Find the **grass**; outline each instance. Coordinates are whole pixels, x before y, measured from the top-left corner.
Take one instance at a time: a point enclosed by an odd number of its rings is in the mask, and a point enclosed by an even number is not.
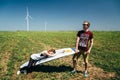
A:
[[[116,32],[118,31],[114,32],[96,32],[95,37],[96,35],[96,41],[95,45],[93,49],[93,53],[92,58],[94,58],[94,64],[99,67],[100,67],[106,71],[109,72],[115,72],[117,76],[118,77],[112,78],[110,79],[116,79],[114,80],[118,79],[118,80],[120,79],[119,74],[120,76],[120,63],[119,63],[120,61],[119,56],[120,58],[120,53],[119,55],[120,49],[119,50],[120,44],[119,46],[120,42],[120,32]]]
[[[16,73],[19,68],[20,65],[29,60],[30,55],[33,53],[37,53],[47,49],[54,48],[58,49],[60,48],[71,47],[75,47],[76,37],[76,33],[78,32],[18,32],[6,32],[2,31],[4,32],[0,32],[0,76],[0,80],[32,80],[57,80],[79,80],[77,79],[83,80],[84,78],[82,73],[80,73],[84,70],[84,66],[82,65],[78,66],[79,73],[72,74],[68,73],[72,70],[72,55],[67,57],[62,58],[52,61],[45,63],[42,65],[40,65],[36,66],[32,73],[31,73],[27,75],[21,75],[17,76]],[[120,58],[119,60],[120,54],[119,55],[120,49],[120,32],[118,31],[107,31],[109,32],[101,31],[94,31],[94,45],[92,51],[90,55],[89,62],[91,66],[90,67],[89,71],[90,75],[87,79],[88,80],[93,79],[93,80],[97,79],[98,80],[118,80],[120,79],[119,74],[120,76]],[[111,74],[114,73],[115,75],[111,77]],[[98,74],[99,72],[99,76]]]

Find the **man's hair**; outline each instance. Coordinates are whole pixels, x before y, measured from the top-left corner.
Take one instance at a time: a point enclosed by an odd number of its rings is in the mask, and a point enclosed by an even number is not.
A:
[[[87,25],[89,29],[90,26],[90,22],[88,21],[84,21],[83,24],[88,23]]]

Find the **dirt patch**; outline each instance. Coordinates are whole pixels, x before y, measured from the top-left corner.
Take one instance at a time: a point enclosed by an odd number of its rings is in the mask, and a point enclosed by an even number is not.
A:
[[[85,79],[83,75],[84,69],[84,63],[82,58],[81,57],[78,63],[78,73],[77,73],[72,76],[71,76],[66,80],[74,80],[72,79],[77,80],[108,80],[113,77],[116,77],[116,73],[114,72],[107,72],[102,69],[90,64],[88,66],[88,70],[89,76],[86,78]],[[66,56],[68,57],[61,58],[56,61],[56,62],[60,62],[61,65],[64,64],[68,66],[72,66],[72,56]],[[33,72],[27,75],[24,75],[24,79],[27,80],[32,79],[36,79],[36,77],[34,77],[34,74],[39,73],[37,74],[41,74],[40,75],[44,73],[44,75],[48,75],[48,72],[43,72],[41,73],[37,72]],[[62,77],[62,74],[66,74],[66,77],[68,75],[69,76],[69,74],[67,74],[63,72],[56,72],[58,73],[54,74],[56,77],[62,79],[63,75]],[[14,76],[14,79],[18,78],[17,77],[16,73],[17,71],[18,66],[16,64],[15,68],[16,68],[14,72],[15,72],[13,76]],[[45,46],[45,44],[43,43],[38,42],[40,43],[38,44]],[[48,48],[50,47],[49,45]],[[53,74],[52,72],[51,74]],[[49,78],[48,80],[50,80]]]
[[[78,72],[76,75],[75,73],[74,80],[108,80],[113,77],[116,77],[116,73],[114,72],[107,72],[102,69],[90,64],[88,64],[88,70],[89,76],[86,78],[85,79],[83,75],[84,71],[84,63],[81,57],[79,61],[78,60],[77,70],[78,68]],[[61,59],[58,60],[62,63],[60,64],[64,64],[65,62],[69,64],[67,65],[71,64],[72,67],[72,56],[67,56],[69,57],[65,57]],[[70,79],[68,80],[72,80],[74,79]]]
[[[64,69],[63,72],[59,72],[59,70],[58,71],[57,73],[57,70],[55,74],[54,71],[52,72],[51,73],[51,75],[54,75],[54,78],[58,78],[59,80],[63,79],[64,76],[61,75],[65,74],[66,77],[69,76],[66,80],[74,80],[72,79],[77,80],[109,80],[111,78],[116,76],[117,75],[113,72],[107,72],[102,69],[90,64],[89,63],[88,70],[89,75],[86,79],[83,75],[84,69],[84,65],[83,61],[80,61],[77,67],[78,67],[78,73],[76,73],[71,76],[70,75],[69,73],[64,72]],[[34,72],[27,74],[29,75],[24,75],[24,79],[26,80],[33,79],[37,79],[34,75],[35,74],[44,75],[42,74],[49,76],[46,78],[49,80],[51,79],[48,79],[48,77],[51,77],[47,74],[50,72],[47,72],[43,70],[42,70],[39,72],[40,71],[36,72]],[[72,67],[72,60],[69,60],[73,57],[71,56],[67,57],[61,58],[55,62],[62,62],[59,64],[64,65],[62,64],[68,65]],[[54,67],[51,66],[51,72],[52,70],[54,68],[56,68],[54,65],[53,66]],[[16,77],[16,73],[15,72],[14,77],[15,77]],[[46,67],[47,69],[47,65],[43,65]],[[58,68],[57,69],[61,69],[59,68]],[[18,67],[17,65],[16,67]],[[42,71],[44,72],[40,72]],[[13,78],[15,79],[17,78],[15,78]],[[41,78],[38,79],[39,80]]]
[[[111,78],[116,76],[116,73],[114,72],[107,72],[102,69],[90,64],[88,66],[88,72],[89,76],[86,78],[82,77],[83,79],[88,80],[109,80]],[[81,71],[82,72],[82,76],[83,76],[84,68],[84,64],[82,61],[82,64],[78,66],[78,71]],[[79,79],[74,79],[77,80]]]

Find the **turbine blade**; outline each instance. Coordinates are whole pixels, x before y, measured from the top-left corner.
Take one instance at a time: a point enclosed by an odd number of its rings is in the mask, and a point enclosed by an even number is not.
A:
[[[27,16],[26,15],[25,20],[27,20]]]
[[[32,19],[31,15],[30,17],[29,15],[28,17]]]

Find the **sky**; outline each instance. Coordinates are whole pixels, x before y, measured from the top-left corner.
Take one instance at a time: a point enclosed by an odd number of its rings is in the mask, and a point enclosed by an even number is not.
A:
[[[29,15],[33,18],[29,20],[30,26],[30,31],[45,31],[45,21],[46,23],[46,30],[49,31],[77,31],[82,29],[82,27],[83,21],[87,20],[88,21],[91,23],[90,28],[90,30],[95,31],[120,31],[120,0],[0,0],[0,31],[16,31],[21,30],[26,31],[27,29],[26,20],[25,18],[27,13],[26,8],[27,7],[28,7],[29,13]]]

